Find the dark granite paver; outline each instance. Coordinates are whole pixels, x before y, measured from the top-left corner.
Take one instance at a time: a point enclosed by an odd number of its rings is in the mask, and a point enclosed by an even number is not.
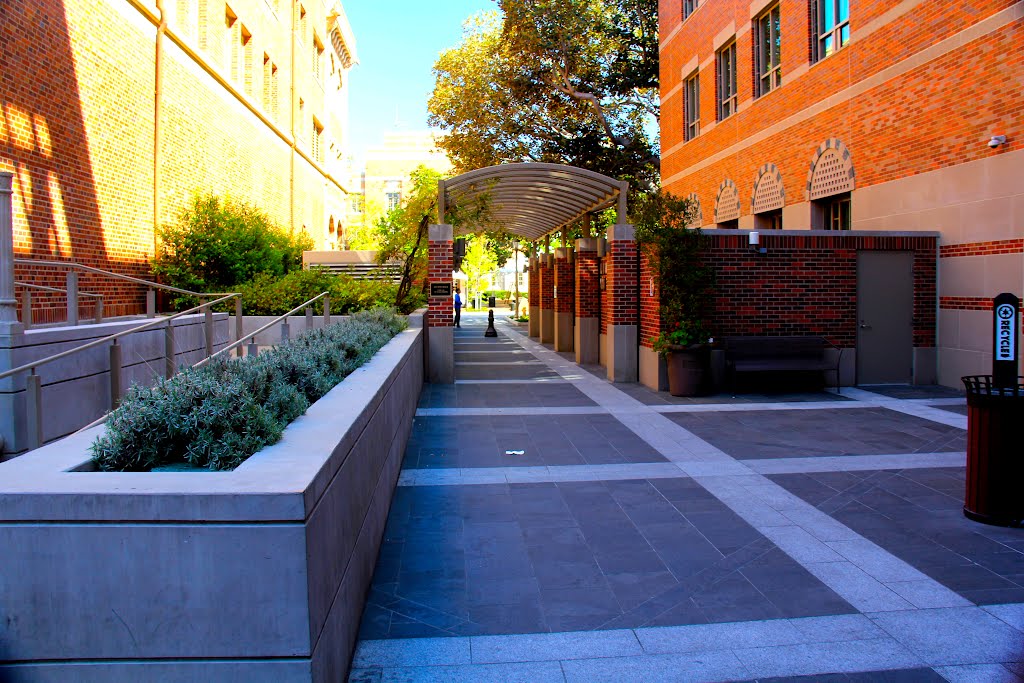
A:
[[[962,415],[967,415],[967,404],[963,405],[939,405],[934,407],[950,412],[955,413]]]
[[[892,398],[901,399],[920,399],[965,397],[965,391],[944,386],[932,385],[860,385],[859,388]]]
[[[910,669],[877,671],[853,673],[838,673],[803,676],[762,678],[745,682],[746,683],[944,683],[948,680],[930,668],[916,668]]]
[[[990,526],[967,520],[962,513],[965,471],[962,467],[929,469],[773,475],[772,480],[967,599],[979,604],[1024,602],[1024,530]]]
[[[665,458],[611,415],[587,414],[583,415],[553,415],[435,416],[415,418],[412,434],[406,448],[404,468],[482,467],[604,464],[650,462],[664,462]],[[505,451],[524,451],[521,455]]]
[[[695,482],[682,479],[397,488],[359,637],[373,638],[549,632],[734,621],[853,613],[854,609]]]
[[[419,408],[480,408],[525,407],[531,408],[596,406],[594,402],[569,383],[549,383],[540,382],[513,385],[499,384],[426,384],[421,394]]]
[[[665,414],[668,418],[736,458],[755,459],[833,455],[850,455],[943,452],[966,450],[965,431],[883,408],[851,408],[838,410],[827,409],[813,410],[751,411],[722,413],[683,413]]]

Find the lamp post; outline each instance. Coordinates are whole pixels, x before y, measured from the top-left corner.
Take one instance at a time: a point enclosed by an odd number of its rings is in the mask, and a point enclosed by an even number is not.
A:
[[[518,308],[520,292],[519,291],[519,280],[518,259],[519,241],[515,240],[513,243],[514,253],[514,273],[515,293],[513,314],[515,318],[519,318],[519,312]]]

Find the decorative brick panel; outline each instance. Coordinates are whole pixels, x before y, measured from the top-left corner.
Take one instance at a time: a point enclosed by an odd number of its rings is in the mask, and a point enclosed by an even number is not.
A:
[[[913,251],[914,303],[914,324],[913,343],[915,347],[934,347],[936,342],[937,266],[935,237],[885,237],[861,235],[852,232],[828,236],[771,235],[766,241],[767,255],[750,251],[746,234],[728,235],[709,232],[712,242],[707,258],[717,276],[712,327],[713,335],[822,335],[840,347],[853,347],[856,341],[857,319],[857,251]]]
[[[1024,253],[1024,238],[1016,239],[980,242],[945,245],[940,246],[939,254],[941,258],[976,256],[984,256],[1002,254],[1011,254]]]
[[[658,280],[646,254],[641,253],[640,258],[640,330],[639,337],[641,346],[652,348],[653,340],[660,332],[660,290],[658,284]],[[653,294],[651,292],[653,282]]]
[[[428,282],[451,282],[453,266],[453,241],[449,240],[430,241],[428,249]],[[427,319],[428,327],[452,327],[454,322],[453,298],[445,297],[429,297]]]
[[[557,291],[557,296],[554,300],[554,310],[558,313],[575,313],[575,279],[574,264],[567,258],[556,258],[554,262],[553,275],[554,287]]]
[[[606,284],[604,318],[608,325],[637,325],[637,254],[636,243],[631,240],[608,240],[609,253],[606,259]]]
[[[554,260],[549,256],[543,256],[541,264],[539,268],[540,280],[540,306],[542,310],[554,310],[554,300],[553,296],[554,282],[554,268],[547,264]]]
[[[576,255],[575,268],[575,314],[577,318],[599,318],[601,311],[601,294],[599,286],[599,260],[595,251],[578,251]]]
[[[539,259],[532,257],[529,263],[529,285],[528,299],[530,307],[540,307],[541,293]]]

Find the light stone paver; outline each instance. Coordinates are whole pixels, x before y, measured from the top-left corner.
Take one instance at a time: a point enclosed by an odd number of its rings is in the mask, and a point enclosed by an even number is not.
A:
[[[665,417],[664,413],[759,410],[809,410],[878,406],[954,427],[966,428],[966,418],[934,406],[962,404],[963,399],[896,399],[854,388],[843,388],[843,395],[855,401],[789,404],[768,408],[758,404],[708,404],[677,406],[647,406],[503,324],[503,330],[517,345],[559,374],[558,378],[519,380],[465,380],[460,383],[495,383],[570,382],[597,404],[597,411],[610,413],[667,458],[669,463],[402,471],[401,486],[634,479],[692,476],[694,480],[862,613],[849,615],[583,632],[361,641],[354,662],[353,680],[380,672],[380,680],[467,681],[716,681],[843,672],[866,672],[934,666],[948,680],[1018,680],[1004,663],[1019,661],[1024,654],[1024,604],[992,605],[980,608],[765,477],[774,474],[963,466],[964,453],[939,453],[790,458],[739,462]],[[589,411],[557,413],[558,408],[538,411],[547,414],[593,414]],[[481,415],[510,414],[497,409],[479,409]]]
[[[521,407],[471,408],[419,408],[416,413],[416,417],[475,416],[496,416],[509,415],[522,416],[545,415],[570,415],[609,414],[605,408],[589,406],[562,406],[560,407],[545,407],[541,408]]]

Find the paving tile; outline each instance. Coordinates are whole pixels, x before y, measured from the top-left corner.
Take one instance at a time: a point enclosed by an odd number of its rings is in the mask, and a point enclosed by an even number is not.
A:
[[[983,609],[1008,624],[1021,631],[1024,631],[1024,604],[1003,604],[999,605],[990,605],[983,607]]]
[[[954,683],[1020,683],[1024,679],[1000,664],[979,664],[975,665],[967,665],[936,667],[936,672],[940,674],[944,680]]]
[[[408,666],[432,666],[466,664],[470,663],[470,640],[466,638],[425,638],[421,639],[365,640],[358,642],[353,658],[352,667],[358,668]]]
[[[806,564],[806,568],[821,581],[854,607],[863,612],[875,612],[914,609],[912,605],[883,584],[864,572],[854,564],[847,562]]]
[[[472,638],[472,658],[474,663],[519,662],[614,657],[639,655],[644,652],[632,630],[608,630],[604,631],[477,637]]]
[[[737,657],[756,677],[805,675],[921,667],[923,662],[903,646],[888,637],[883,639],[775,646],[734,650]]]
[[[789,623],[802,634],[804,642],[836,642],[854,640],[872,640],[886,637],[886,633],[867,617],[861,614],[842,615],[789,619]]]
[[[979,608],[949,608],[942,609],[884,613],[870,615],[873,621],[930,665],[968,664],[1013,661],[1024,651],[1024,634]]]
[[[537,662],[532,663],[498,664],[463,666],[431,666],[384,668],[380,679],[381,683],[564,683],[565,679],[561,668],[558,662]]]
[[[720,651],[698,654],[668,655],[599,659],[570,660],[562,662],[567,683],[670,683],[696,683],[739,679],[748,676],[747,670],[731,652]]]
[[[673,627],[643,628],[635,629],[636,636],[645,652],[653,654],[685,653],[801,643],[806,641],[806,637],[788,620],[770,620],[733,623],[722,623]]]

